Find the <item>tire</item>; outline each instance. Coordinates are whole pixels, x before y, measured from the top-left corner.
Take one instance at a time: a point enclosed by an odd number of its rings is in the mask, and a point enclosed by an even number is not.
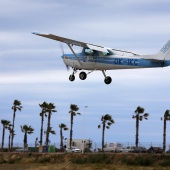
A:
[[[75,80],[75,76],[74,75],[70,75],[69,78],[70,81],[74,81]]]
[[[105,84],[110,84],[112,81],[111,77],[109,76],[107,76],[104,80]]]
[[[81,80],[85,80],[87,78],[87,74],[84,72],[80,72],[79,77]]]

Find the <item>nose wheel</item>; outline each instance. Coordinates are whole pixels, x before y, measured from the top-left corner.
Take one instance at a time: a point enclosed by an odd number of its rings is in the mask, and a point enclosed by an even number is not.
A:
[[[70,81],[74,81],[75,80],[75,76],[74,75],[70,75],[69,78]]]
[[[75,80],[75,75],[74,75],[77,71],[77,69],[73,68],[73,72],[69,77],[69,79],[71,82]]]

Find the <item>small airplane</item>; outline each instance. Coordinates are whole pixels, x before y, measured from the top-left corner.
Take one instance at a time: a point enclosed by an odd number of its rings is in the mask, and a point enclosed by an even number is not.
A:
[[[104,76],[104,80],[105,84],[109,84],[112,82],[112,78],[110,76],[106,76],[106,70],[123,69],[149,68],[165,67],[170,65],[170,40],[166,43],[160,51],[159,53],[152,55],[140,55],[132,52],[121,50],[104,47],[101,46],[74,40],[66,38],[51,34],[44,34],[33,32],[33,34],[65,43],[67,44],[70,49],[72,53],[72,54],[63,54],[61,57],[67,68],[71,67],[73,70],[73,72],[69,77],[70,82],[75,80],[75,74],[76,74],[78,70],[89,70],[89,72],[87,73],[83,71],[79,72],[79,77],[82,81],[86,79],[88,74],[92,73],[94,71],[98,70],[102,71],[102,72]],[[73,49],[73,45],[82,47],[82,52],[80,53],[76,53]]]

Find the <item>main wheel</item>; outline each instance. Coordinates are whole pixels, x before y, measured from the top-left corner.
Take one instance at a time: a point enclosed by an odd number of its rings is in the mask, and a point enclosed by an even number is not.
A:
[[[107,76],[104,80],[105,84],[110,84],[112,81],[111,77],[109,76]]]
[[[87,78],[87,74],[84,72],[80,72],[79,77],[81,80],[85,80]]]
[[[69,78],[70,81],[74,81],[75,80],[75,76],[74,75],[70,75]]]

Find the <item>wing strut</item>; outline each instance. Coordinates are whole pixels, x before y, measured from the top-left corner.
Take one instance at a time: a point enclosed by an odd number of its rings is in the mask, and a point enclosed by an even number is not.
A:
[[[78,61],[81,66],[82,66],[82,65],[79,59],[74,51],[69,43],[67,43],[67,44],[74,55]]]

